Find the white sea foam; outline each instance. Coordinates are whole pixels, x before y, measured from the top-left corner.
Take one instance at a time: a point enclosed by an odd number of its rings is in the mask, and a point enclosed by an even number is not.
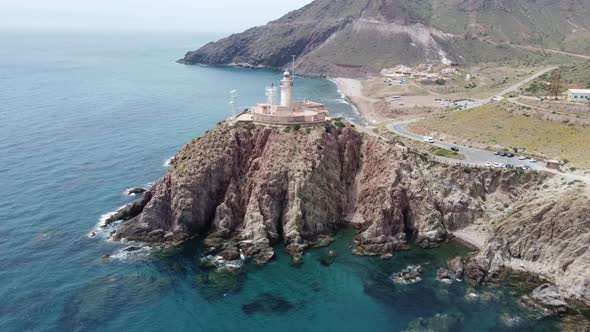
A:
[[[107,237],[107,240],[112,231],[115,230],[117,225],[120,224],[120,221],[116,221],[107,226],[106,223],[108,219],[114,215],[120,210],[127,205],[123,205],[116,210],[101,215],[98,222],[93,229],[86,235],[90,238],[96,238],[98,237],[103,238]]]
[[[164,162],[163,167],[170,167],[171,165],[171,163],[174,157],[171,157],[167,159]]]
[[[137,245],[140,249],[132,251],[127,251],[128,247],[117,250],[114,254],[108,258],[123,261],[131,259],[137,260],[135,259],[145,259],[150,255],[154,248],[146,246]]]

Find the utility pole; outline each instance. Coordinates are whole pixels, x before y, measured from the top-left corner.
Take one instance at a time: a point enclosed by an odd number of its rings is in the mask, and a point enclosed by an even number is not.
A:
[[[561,73],[559,68],[553,72],[551,80],[550,95],[554,97],[554,100],[558,100],[558,97],[560,93],[561,87]]]
[[[232,114],[232,118],[230,119],[234,120],[236,119],[237,111],[237,90],[234,90],[230,91],[230,102]]]
[[[296,55],[292,55],[292,75],[294,81],[295,78],[295,63]]]

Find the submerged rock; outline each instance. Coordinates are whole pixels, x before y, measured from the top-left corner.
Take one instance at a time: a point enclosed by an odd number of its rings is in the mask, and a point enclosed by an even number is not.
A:
[[[282,315],[287,313],[295,308],[293,304],[283,298],[277,296],[270,293],[265,293],[260,295],[255,299],[251,302],[242,305],[242,309],[246,315],[252,315],[258,313],[273,314]]]
[[[579,314],[577,315],[569,315],[562,318],[559,324],[559,330],[563,332],[590,332],[590,323],[589,318]]]
[[[209,301],[214,301],[222,299],[225,296],[230,293],[235,293],[240,291],[243,285],[245,278],[245,273],[240,269],[230,269],[222,268],[220,269],[216,269],[200,274],[196,277],[197,287],[198,290],[205,299]]]
[[[513,329],[520,327],[523,323],[523,319],[520,316],[514,315],[507,313],[502,313],[498,318],[499,322],[503,325],[508,328]]]
[[[415,266],[409,266],[405,269],[397,273],[393,274],[391,278],[395,283],[402,284],[411,284],[416,283],[422,280],[422,276],[423,270],[419,264]]]
[[[328,266],[334,263],[336,259],[337,254],[335,250],[329,250],[323,255],[320,261],[322,265],[327,266]]]
[[[133,252],[141,250],[144,247],[135,246],[132,246],[128,247],[124,249],[123,250],[123,251],[128,252]]]
[[[538,313],[543,317],[553,316],[564,313],[568,310],[568,304],[564,301],[564,297],[556,286],[549,284],[543,284],[532,291],[531,295],[525,295],[521,297],[520,303],[529,309]]]
[[[450,314],[437,314],[432,317],[426,319],[424,318],[419,318],[410,322],[404,332],[440,332],[459,331],[463,323],[464,319],[463,315],[455,313]]]
[[[202,257],[199,261],[199,267],[204,270],[214,270],[212,269],[223,270],[234,272],[240,270],[243,266],[244,262],[240,258],[239,253],[236,260],[227,260],[222,256],[218,255],[218,256],[209,255]]]
[[[442,268],[440,268],[437,272],[437,280],[438,280],[444,283],[448,283],[449,284],[453,282],[454,277],[449,270]]]
[[[457,280],[462,280],[464,277],[464,269],[463,258],[461,257],[456,257],[448,261],[448,265],[447,263],[449,269],[454,275]]]
[[[298,268],[302,266],[303,264],[303,260],[301,255],[293,255],[291,261],[291,266]]]

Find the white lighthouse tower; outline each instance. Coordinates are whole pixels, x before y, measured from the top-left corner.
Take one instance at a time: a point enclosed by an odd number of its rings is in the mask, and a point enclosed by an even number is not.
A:
[[[280,87],[281,89],[281,101],[280,105],[283,107],[291,107],[292,105],[292,98],[293,82],[290,71],[285,71]]]

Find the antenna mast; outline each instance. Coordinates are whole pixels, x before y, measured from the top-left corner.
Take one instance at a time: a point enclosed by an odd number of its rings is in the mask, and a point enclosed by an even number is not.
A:
[[[296,55],[292,55],[292,75],[294,81],[295,78],[295,61]]]
[[[232,118],[230,119],[234,120],[236,119],[237,107],[237,90],[234,90],[230,91],[230,103],[232,110]]]
[[[273,82],[271,85],[271,86],[266,88],[266,93],[268,105],[269,103],[271,107],[275,104],[275,102],[276,89]]]

